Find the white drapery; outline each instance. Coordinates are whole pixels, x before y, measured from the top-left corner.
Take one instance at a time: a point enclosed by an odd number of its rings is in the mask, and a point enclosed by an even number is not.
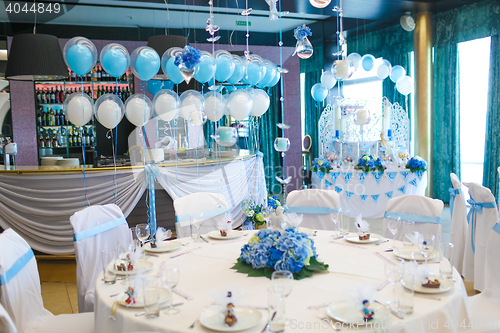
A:
[[[3,229],[12,228],[24,238],[33,249],[46,253],[62,255],[74,253],[73,238],[73,231],[68,218],[76,212],[86,207],[84,198],[86,186],[87,200],[90,205],[114,203],[116,194],[116,203],[122,210],[125,216],[129,215],[140,199],[146,188],[144,168],[133,169],[118,170],[115,179],[115,189],[113,193],[113,170],[87,172],[85,177],[79,173],[32,173],[18,174],[0,173],[0,225]],[[267,194],[265,182],[262,157],[258,156],[243,160],[236,160],[228,163],[183,167],[159,167],[160,173],[157,189],[165,189],[173,199],[195,192],[206,192],[221,193],[226,198],[235,227],[242,223],[242,216],[241,202],[251,196],[255,202],[262,202]]]

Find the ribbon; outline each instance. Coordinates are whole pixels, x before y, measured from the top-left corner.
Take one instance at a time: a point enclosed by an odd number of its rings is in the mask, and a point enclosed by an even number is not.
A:
[[[122,216],[116,219],[84,230],[77,233],[73,234],[73,240],[74,242],[79,241],[86,238],[91,237],[115,228],[128,222],[124,219],[126,218]]]
[[[452,218],[453,213],[455,196],[462,193],[460,189],[449,188],[450,198],[450,204],[449,202],[450,210],[450,214]]]
[[[348,200],[349,200],[354,193],[352,192],[350,192],[346,190],[346,196]]]
[[[402,192],[404,195],[405,191],[405,185],[401,186],[399,189],[398,187],[398,191]]]
[[[406,221],[413,221],[417,223],[428,223],[441,224],[441,217],[439,216],[435,216],[425,215],[415,214],[403,213],[386,211],[384,214],[384,218],[390,218],[390,216],[399,216],[401,220]]]
[[[415,172],[419,180],[421,181],[423,176],[424,171],[422,170],[417,171]]]
[[[391,182],[392,183],[393,183],[395,178],[397,174],[397,172],[388,172],[386,173]]]
[[[335,186],[335,191],[338,193],[340,193],[343,189],[337,186]]]
[[[321,171],[317,171],[316,174],[320,183],[321,183],[321,182],[323,179],[325,175],[325,172]]]
[[[474,254],[475,253],[474,236],[474,218],[475,212],[482,212],[483,207],[484,208],[495,208],[497,207],[495,202],[489,202],[481,203],[475,202],[475,200],[471,197],[467,202],[469,203],[471,207],[467,216],[468,223],[472,224],[471,225],[471,246]]]
[[[492,230],[499,234],[500,234],[500,224],[498,223],[497,223],[493,226]]]
[[[377,171],[373,171],[372,173],[378,185],[380,182],[381,178],[383,174],[383,172]]]
[[[151,235],[151,239],[154,245],[156,240],[156,233],[157,227],[156,214],[155,191],[155,181],[160,178],[160,172],[157,166],[153,163],[150,163],[145,166],[145,173],[146,183],[148,188],[147,192],[148,198],[147,206],[149,223],[150,227]]]
[[[325,181],[325,187],[324,188],[326,189],[331,186],[333,185],[330,181],[326,180]]]
[[[362,203],[364,203],[367,197],[367,195],[360,195],[360,196]]]
[[[363,184],[365,180],[366,176],[366,174],[362,172],[358,173],[357,173],[361,184]]]
[[[410,184],[416,187],[418,186],[417,183],[416,178],[414,179],[411,181],[410,180]]]
[[[393,196],[393,191],[389,191],[391,192],[386,192],[385,194],[390,200]]]
[[[17,275],[28,263],[34,256],[34,254],[31,248],[29,248],[27,252],[18,259],[5,273],[0,275],[0,286],[1,286],[5,285]]]
[[[408,177],[410,174],[410,172],[408,171],[402,171],[401,174],[405,182],[406,182]]]
[[[346,184],[348,184],[349,180],[350,181],[352,174],[352,172],[342,172],[342,174]]]
[[[339,208],[322,207],[294,206],[288,206],[287,210],[286,208],[286,213],[308,214],[313,214],[324,215],[329,214],[335,212],[339,212]]]
[[[379,196],[379,194],[375,195],[371,195],[371,196],[375,203],[377,203]]]
[[[335,183],[337,179],[340,174],[340,172],[330,172],[330,175],[334,183]]]

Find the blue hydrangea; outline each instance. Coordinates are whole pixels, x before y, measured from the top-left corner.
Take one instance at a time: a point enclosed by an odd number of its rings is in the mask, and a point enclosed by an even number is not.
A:
[[[185,46],[181,54],[176,56],[174,63],[177,66],[181,65],[179,64],[184,64],[185,67],[190,70],[193,70],[196,65],[200,62],[201,55],[201,51],[192,47],[188,45],[186,46]]]
[[[425,171],[427,167],[427,165],[426,161],[418,157],[412,157],[407,163],[407,168],[411,170],[412,172],[419,171]]]
[[[313,171],[317,171],[321,169],[319,168],[325,168],[327,169],[331,167],[330,163],[327,159],[323,158],[315,158],[311,163],[311,169],[312,167]]]
[[[298,27],[294,29],[294,36],[297,40],[302,41],[307,37],[312,35],[311,29],[304,24],[304,25]]]

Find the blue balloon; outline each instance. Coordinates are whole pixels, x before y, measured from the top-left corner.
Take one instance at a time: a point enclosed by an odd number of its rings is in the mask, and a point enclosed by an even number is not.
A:
[[[147,84],[148,91],[153,95],[155,95],[162,89],[163,83],[162,81],[158,80],[149,80]]]
[[[223,87],[228,91],[231,92],[236,90],[237,88],[234,86],[227,86]]]
[[[168,59],[166,67],[166,73],[169,79],[175,84],[179,84],[184,81],[184,79],[180,71],[179,67],[174,64],[175,58],[176,57],[172,57]]]
[[[370,71],[373,69],[375,61],[375,59],[373,56],[369,55],[365,55],[362,59],[361,62],[362,66],[365,71]]]
[[[245,69],[243,64],[242,63],[238,61],[234,61],[235,67],[233,73],[226,81],[231,84],[235,84],[239,82],[243,77],[245,73]]]
[[[276,71],[276,74],[272,81],[268,84],[268,87],[274,87],[279,81],[281,77],[281,73],[278,71]]]
[[[174,86],[174,83],[172,81],[166,80],[168,81],[162,81],[162,89],[172,90]]]
[[[107,73],[114,77],[121,77],[126,71],[129,65],[129,62],[127,57],[121,50],[117,49],[109,49],[103,56],[102,60],[102,64],[104,68]]]
[[[216,59],[216,65],[217,65],[215,73],[215,79],[220,82],[223,82],[229,79],[234,72],[235,70],[234,62],[230,59],[227,57],[220,57]]]
[[[393,67],[392,68],[390,74],[390,79],[395,83],[401,78],[405,76],[406,74],[406,70],[401,66],[397,65]]]
[[[69,48],[66,54],[66,60],[68,65],[72,71],[79,75],[84,75],[88,73],[92,69],[93,65],[93,59],[91,50],[87,46],[80,44],[75,44]]]
[[[311,94],[314,100],[318,102],[320,102],[324,100],[328,94],[328,89],[325,85],[321,83],[316,83],[311,89]]]
[[[276,67],[272,67],[268,65],[264,65],[266,68],[266,72],[264,76],[260,82],[256,85],[260,88],[263,88],[269,85],[274,79],[277,73],[277,69]]]
[[[246,66],[246,72],[242,78],[243,82],[249,85],[255,85],[262,80],[263,76],[262,68],[259,64],[251,62],[248,62]]]
[[[135,64],[135,68],[138,75],[140,79],[144,81],[148,81],[154,77],[158,72],[160,68],[161,63],[160,62],[160,58],[154,50],[144,49],[138,54]]]
[[[200,59],[200,62],[195,66],[194,77],[197,81],[201,83],[205,83],[209,81],[214,76],[216,69],[214,65],[214,61],[211,57],[206,55],[202,55]]]

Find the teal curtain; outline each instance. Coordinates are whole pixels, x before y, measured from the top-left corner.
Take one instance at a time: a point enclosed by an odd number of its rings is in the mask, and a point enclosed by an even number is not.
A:
[[[485,160],[483,170],[483,185],[489,188],[498,200],[498,184],[499,178],[497,169],[500,165],[500,84],[499,80],[500,76],[500,40],[499,35],[491,36],[490,62],[488,98],[487,106],[487,110],[485,148]]]
[[[314,45],[313,42],[314,52],[312,57],[306,60],[300,60],[301,73],[305,73],[305,82],[303,95],[304,97],[305,111],[305,135],[310,135],[312,139],[311,155],[313,159],[319,156],[319,138],[318,123],[324,106],[324,102],[316,102],[311,95],[311,89],[315,84],[320,82],[323,68],[323,45]]]
[[[277,124],[281,122],[281,115],[279,99],[280,93],[279,84],[271,88],[266,88],[270,98],[270,105],[269,110],[260,117],[258,127],[260,139],[260,149],[256,148],[264,154],[263,159],[266,181],[268,192],[281,193],[283,187],[276,181],[275,176],[281,177],[282,173],[281,159],[278,152],[274,148],[274,139],[279,136]]]

